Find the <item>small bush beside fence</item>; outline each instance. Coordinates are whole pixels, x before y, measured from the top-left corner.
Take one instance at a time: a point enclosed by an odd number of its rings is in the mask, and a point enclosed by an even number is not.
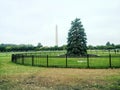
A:
[[[66,55],[68,54],[61,56],[53,56],[45,55],[41,55],[35,54],[37,55],[31,54],[12,54],[12,62],[19,64],[26,65],[45,67],[58,67],[62,68],[62,67],[66,68],[64,67],[69,68],[120,68],[120,56],[113,56],[110,54],[107,56],[92,56],[88,55],[84,57],[70,57]]]

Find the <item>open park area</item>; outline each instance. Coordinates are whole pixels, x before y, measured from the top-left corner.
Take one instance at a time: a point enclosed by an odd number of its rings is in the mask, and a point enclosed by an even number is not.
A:
[[[11,62],[11,55],[14,53],[7,52],[5,53],[0,53],[0,90],[119,90],[120,88],[120,68],[116,68],[100,69],[89,69],[71,68],[60,68],[48,67],[50,68],[44,67],[36,67],[29,65],[30,66],[22,65]],[[108,52],[107,52],[103,54],[102,52],[98,51],[88,51],[91,53],[96,53],[100,55],[108,55]],[[118,61],[116,64],[120,65],[120,64]],[[50,52],[43,52],[49,54]],[[55,53],[56,52],[51,52],[53,53]],[[63,54],[60,52],[59,52],[59,53]],[[18,52],[21,53],[23,52]]]
[[[0,90],[120,90],[120,24],[120,0],[0,0]]]
[[[70,68],[101,68],[99,69],[104,68],[120,68],[120,54],[118,51],[117,53],[112,50],[110,51],[112,52],[108,52],[108,50],[88,50],[88,54],[85,56],[71,56],[67,55],[65,51],[45,51],[35,52],[29,53],[31,52],[25,53],[20,53],[12,54],[12,56],[11,61],[17,64],[28,65],[32,66],[49,67]]]

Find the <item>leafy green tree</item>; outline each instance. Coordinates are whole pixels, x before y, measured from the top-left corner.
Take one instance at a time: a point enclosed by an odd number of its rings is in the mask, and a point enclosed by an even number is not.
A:
[[[115,49],[120,49],[120,44],[119,44],[115,46],[117,48]]]
[[[76,18],[73,22],[72,20],[71,27],[68,33],[67,48],[67,54],[71,56],[83,56],[87,54],[87,47],[86,43],[87,43],[86,33],[84,31],[83,25],[81,23],[80,19]]]
[[[106,43],[106,46],[110,46],[111,45],[109,41]]]
[[[111,49],[115,49],[115,45],[113,43],[107,42],[106,45],[106,49],[110,50]]]
[[[41,48],[42,47],[44,46],[40,43],[38,43],[37,47]]]
[[[91,50],[94,49],[94,46],[90,45],[89,44],[87,48]]]
[[[44,46],[40,43],[39,42],[35,48],[35,50],[40,51],[38,50],[42,50],[40,49]]]

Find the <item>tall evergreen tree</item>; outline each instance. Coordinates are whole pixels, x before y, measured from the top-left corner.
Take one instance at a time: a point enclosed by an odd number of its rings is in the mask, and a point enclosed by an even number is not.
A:
[[[69,29],[68,35],[67,48],[67,54],[71,56],[83,56],[87,54],[87,48],[86,44],[87,42],[86,33],[84,31],[83,25],[81,23],[80,19],[76,18],[73,22],[72,20],[70,31]]]

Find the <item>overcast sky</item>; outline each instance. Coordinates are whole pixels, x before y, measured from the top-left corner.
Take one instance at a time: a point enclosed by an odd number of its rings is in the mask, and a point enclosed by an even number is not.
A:
[[[40,42],[45,46],[54,46],[55,44],[55,27],[57,23],[59,35],[58,33],[59,41],[59,46],[67,43],[67,40],[68,32],[71,26],[71,21],[75,19],[76,17],[81,19],[84,28],[87,35],[87,45],[106,45],[104,44],[108,41],[115,44],[120,44],[120,0],[0,0],[0,43],[4,43],[23,44],[30,44],[37,45],[38,42]]]

